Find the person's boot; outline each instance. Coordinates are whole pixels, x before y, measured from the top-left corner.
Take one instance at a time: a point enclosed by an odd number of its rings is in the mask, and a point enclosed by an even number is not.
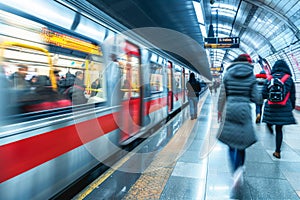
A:
[[[276,150],[273,154],[273,156],[279,159],[281,158],[280,152],[276,152]]]

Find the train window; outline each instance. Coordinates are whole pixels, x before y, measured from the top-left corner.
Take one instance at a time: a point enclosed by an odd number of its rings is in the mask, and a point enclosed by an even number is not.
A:
[[[128,54],[125,55],[121,57],[120,66],[122,70],[121,90],[123,93],[123,99],[127,99],[131,97],[139,97],[139,90],[140,86],[139,79],[139,58],[134,55]]]
[[[83,16],[81,16],[80,22],[77,27],[75,31],[79,33],[94,39],[100,42],[102,42],[104,41],[105,33],[105,28],[102,26],[98,24]]]
[[[176,65],[175,66],[175,76],[174,74],[175,82],[175,90],[180,91],[182,87],[182,76],[181,78],[182,74],[182,68],[180,66]]]
[[[162,66],[155,63],[151,63],[150,66],[150,85],[151,91],[152,93],[157,92],[162,92],[163,90],[163,68]]]
[[[90,61],[86,61],[85,80],[86,92],[86,96],[88,99],[88,103],[95,103],[102,102],[106,101],[106,92],[105,87],[106,89],[105,80],[105,76],[103,76],[103,69],[104,67],[102,62]]]
[[[72,24],[75,17],[75,12],[72,10],[54,1],[36,0],[19,1],[17,0],[1,0],[1,3],[5,4],[21,11],[26,11],[32,15],[47,21],[58,25],[62,27],[71,27]]]
[[[0,17],[5,23],[1,24],[2,28],[0,29],[1,53],[0,57],[2,58],[1,69],[5,73],[6,81],[10,87],[7,88],[7,100],[12,102],[8,109],[7,113],[12,114],[29,113],[68,107],[74,105],[90,103],[102,102],[106,101],[105,82],[103,75],[103,61],[101,48],[93,42],[87,41],[87,38],[81,39],[78,35],[74,36],[53,30],[33,21],[18,16],[4,12],[0,12]],[[19,24],[25,21],[29,23]]]
[[[40,47],[44,47],[46,46],[42,45],[40,35],[43,25],[38,23],[21,17],[7,12],[3,11],[0,10],[0,34],[1,39],[0,41],[2,42],[7,40],[17,42],[22,42],[28,44],[33,44]]]

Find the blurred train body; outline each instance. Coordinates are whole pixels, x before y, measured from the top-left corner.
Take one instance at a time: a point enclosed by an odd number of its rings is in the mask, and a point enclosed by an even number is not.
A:
[[[0,2],[1,80],[0,153],[0,199],[47,199],[60,192],[101,162],[105,163],[111,155],[120,150],[120,146],[127,145],[139,137],[143,137],[148,130],[157,125],[164,122],[170,115],[187,103],[187,99],[185,85],[191,72],[190,67],[186,66],[159,50],[151,50],[133,38],[122,34],[117,30],[109,25],[92,18],[86,13],[82,13],[68,5],[49,0],[21,1],[5,1]],[[84,93],[87,103],[59,106],[49,97],[41,99],[32,87],[25,89],[19,89],[11,85],[10,78],[18,69],[18,64],[24,64],[29,67],[25,78],[28,82],[32,77],[48,76],[48,85],[43,86],[57,93],[61,82],[68,73],[74,74],[80,70],[84,75]],[[97,88],[93,88],[92,84],[96,78],[100,80]],[[60,94],[60,100],[67,100],[66,95]],[[92,92],[97,95],[91,97]],[[30,5],[34,2],[35,6]],[[32,9],[36,7],[41,9]]]

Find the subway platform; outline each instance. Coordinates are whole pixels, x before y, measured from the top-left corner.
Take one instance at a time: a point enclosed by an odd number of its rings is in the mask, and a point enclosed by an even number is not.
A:
[[[233,187],[233,177],[229,166],[228,147],[217,140],[217,131],[219,127],[216,109],[217,95],[208,93],[199,101],[199,114],[197,120],[190,120],[188,114],[188,107],[182,111],[178,117],[154,134],[142,144],[113,166],[73,199],[91,199],[95,200],[102,199],[146,199],[211,200],[233,199],[262,200],[269,200],[300,199],[300,137],[299,133],[300,125],[300,111],[294,111],[298,124],[285,126],[283,139],[281,159],[274,158],[272,154],[275,148],[275,136],[267,131],[265,124],[255,124],[257,131],[258,142],[246,150],[246,157],[245,170],[243,176],[243,182]]]

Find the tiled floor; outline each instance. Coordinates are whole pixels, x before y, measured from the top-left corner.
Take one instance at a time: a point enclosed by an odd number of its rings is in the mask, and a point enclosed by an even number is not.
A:
[[[170,177],[159,199],[204,199],[208,200],[235,199],[271,200],[300,199],[300,134],[300,124],[284,127],[284,133],[281,159],[277,159],[272,156],[275,146],[275,135],[272,135],[266,131],[265,124],[256,124],[257,130],[258,142],[246,150],[246,159],[244,177],[244,182],[236,187],[232,189],[233,181],[229,166],[228,153],[228,147],[217,140],[217,134],[218,124],[216,120],[216,96],[208,97],[209,101],[206,101],[193,131],[197,131],[197,134],[186,150],[178,160]],[[295,116],[300,123],[300,112],[296,111]],[[211,124],[210,129],[204,128]]]
[[[215,200],[234,199],[257,200],[300,200],[300,111],[294,113],[299,124],[284,127],[284,132],[281,159],[277,159],[272,156],[275,146],[275,135],[268,133],[264,124],[255,124],[257,131],[258,142],[246,150],[246,159],[243,185],[239,183],[233,188],[233,177],[229,166],[228,147],[217,140],[217,134],[218,128],[216,107],[217,95],[206,95],[200,102],[201,110],[197,120],[189,120],[187,109],[181,113],[187,121],[183,120],[181,125],[175,121],[164,127],[153,136],[136,152],[139,157],[125,157],[121,164],[115,164],[119,167],[113,167],[114,172],[108,175],[104,174],[92,185],[94,189],[87,188],[87,195],[86,199],[141,199],[146,200],[150,199],[187,200]],[[125,169],[131,169],[139,167],[141,173],[127,173]],[[164,142],[163,138],[170,133],[170,138]],[[83,199],[81,194],[73,199]]]

